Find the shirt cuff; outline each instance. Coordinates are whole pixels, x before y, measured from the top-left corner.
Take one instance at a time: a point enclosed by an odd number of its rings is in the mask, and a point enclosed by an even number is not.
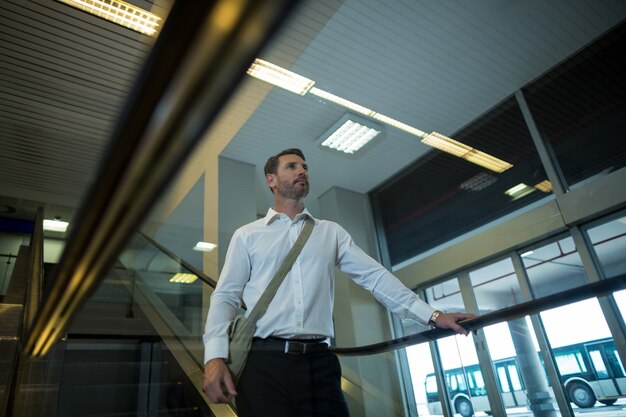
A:
[[[209,360],[217,358],[227,359],[229,355],[229,344],[228,337],[214,337],[209,340],[205,342],[204,349],[204,364],[206,364]]]
[[[433,313],[436,309],[419,299],[417,299],[412,305],[410,311],[416,316],[417,320],[423,324],[427,325]]]

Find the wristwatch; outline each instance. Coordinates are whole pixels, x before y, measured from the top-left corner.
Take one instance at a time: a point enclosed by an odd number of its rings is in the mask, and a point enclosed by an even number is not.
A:
[[[438,317],[442,314],[442,311],[438,310],[435,310],[432,314],[427,324],[433,328],[436,328],[436,321]]]

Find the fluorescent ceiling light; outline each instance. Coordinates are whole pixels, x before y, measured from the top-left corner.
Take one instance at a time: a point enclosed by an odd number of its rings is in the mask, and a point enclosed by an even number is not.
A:
[[[260,59],[256,59],[246,73],[257,78],[303,96],[308,92],[327,101],[337,104],[356,113],[373,119],[422,138],[423,143],[441,150],[493,171],[500,173],[512,167],[512,164],[485,153],[455,140],[435,132],[428,134],[421,130],[348,100],[313,86],[316,82],[281,67]],[[344,149],[352,149],[350,146]]]
[[[539,190],[545,193],[550,193],[552,190],[552,186],[550,181],[549,180],[545,180],[535,185],[534,187]]]
[[[512,164],[497,158],[436,132],[433,132],[426,137],[422,139],[422,143],[433,147],[493,171],[500,173],[512,167]]]
[[[140,8],[125,2],[117,0],[57,0],[61,2],[99,17],[125,27],[150,36],[155,36],[158,28],[162,19],[156,15]]]
[[[325,132],[318,140],[322,146],[349,154],[353,154],[362,148],[368,143],[383,132],[384,127],[370,120],[351,113],[347,113]]]
[[[530,250],[526,252],[525,252],[520,255],[521,257],[525,257],[530,255],[534,253],[534,251]]]
[[[190,284],[196,281],[198,277],[196,275],[188,273],[177,273],[177,274],[173,276],[170,280],[171,281],[169,282]]]
[[[427,133],[411,126],[401,122],[379,113],[376,113],[370,117],[374,119],[414,135],[422,138],[427,136]]]
[[[193,249],[194,250],[198,251],[209,252],[215,249],[217,246],[216,244],[207,242],[197,242]]]
[[[328,101],[332,102],[355,112],[369,117],[372,117],[376,112],[370,109],[345,99],[314,87],[310,89],[310,93]]]
[[[389,117],[363,106],[315,87],[311,88],[310,93],[328,101],[332,102],[357,113],[374,119],[419,137],[423,137],[427,136],[427,133],[411,126]]]
[[[68,222],[65,222],[57,220],[43,220],[43,229],[49,231],[61,232],[65,232],[66,231],[69,224]]]
[[[505,191],[505,194],[510,196],[515,200],[516,200],[525,196],[535,191],[536,191],[536,189],[527,185],[523,183],[521,183]]]
[[[315,82],[311,80],[281,67],[260,59],[256,59],[247,71],[248,74],[256,78],[300,95],[305,95],[311,88]]]

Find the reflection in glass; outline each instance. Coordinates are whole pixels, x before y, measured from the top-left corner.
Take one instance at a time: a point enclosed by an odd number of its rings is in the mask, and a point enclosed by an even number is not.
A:
[[[380,214],[392,264],[396,264],[479,227],[551,194],[551,189],[540,186],[548,180],[515,98],[510,97],[485,114],[467,125],[453,135],[454,139],[511,163],[513,167],[501,173],[496,173],[441,151],[433,150],[371,193]],[[524,193],[506,193],[515,188],[523,188]]]
[[[587,284],[588,280],[579,255],[575,247],[572,237],[567,237],[541,247],[533,249],[532,251],[525,250],[521,252],[524,265],[532,288],[534,292],[534,297],[538,298],[549,295]]]
[[[626,47],[626,25],[623,21],[612,30],[524,89],[525,95],[534,118],[543,136],[551,145],[568,183],[572,184],[581,184],[606,175],[626,165],[626,142],[623,137],[626,109],[623,99],[626,95],[621,58]]]
[[[174,282],[173,278],[181,273],[192,274],[180,264],[137,235],[120,257],[122,263],[134,281],[131,285],[139,286],[158,298],[168,313],[173,315],[189,334],[179,336],[199,339],[202,334],[203,325],[202,318],[202,294],[204,283],[198,279],[192,282]]]
[[[12,274],[15,263],[15,257],[12,255],[0,255],[0,300],[6,293]]]

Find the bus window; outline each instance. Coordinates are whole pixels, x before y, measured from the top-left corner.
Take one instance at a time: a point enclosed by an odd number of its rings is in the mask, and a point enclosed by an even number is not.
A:
[[[497,367],[498,378],[501,386],[501,392],[505,393],[511,391],[506,373],[506,369],[503,367]]]
[[[616,378],[621,378],[626,375],[626,371],[625,371],[622,363],[617,351],[615,347],[606,347],[605,353],[607,354],[608,362]]]
[[[475,370],[470,373],[470,378],[474,380],[476,388],[475,391],[475,395],[486,395],[486,389],[483,377],[482,378],[482,374],[479,370]]]
[[[450,378],[448,378],[449,389],[452,391],[457,391],[458,389],[458,384],[457,380],[456,375],[454,375]]]
[[[438,392],[437,387],[436,379],[434,375],[430,375],[426,377],[425,388],[427,393],[434,393],[436,394]]]
[[[605,379],[610,378],[605,364],[599,349],[589,350],[590,357],[598,378],[601,379]]]
[[[562,375],[567,375],[577,373],[588,372],[582,358],[580,351],[575,353],[565,353],[557,355],[556,358],[557,365]]]
[[[456,378],[458,382],[458,389],[461,391],[467,391],[467,386],[465,380],[465,378],[463,374],[458,374],[457,373]]]
[[[522,390],[522,386],[517,367],[518,366],[510,364],[512,365],[508,365],[508,370],[511,381],[513,391],[518,391]]]

